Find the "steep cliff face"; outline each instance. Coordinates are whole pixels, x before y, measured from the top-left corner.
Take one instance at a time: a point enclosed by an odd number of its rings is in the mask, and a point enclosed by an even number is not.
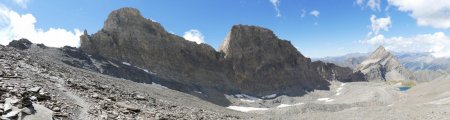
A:
[[[369,57],[360,64],[358,65],[357,70],[361,71],[365,75],[367,80],[371,81],[375,81],[379,80],[383,81],[390,80],[414,80],[414,77],[412,73],[408,70],[403,67],[396,59],[393,55],[382,46],[381,46],[375,50]]]
[[[305,57],[294,48],[289,41],[279,39],[272,31],[261,27],[241,25],[232,26],[231,32],[229,33],[221,47],[220,51],[224,53],[224,59],[230,63],[234,74],[233,81],[243,93],[260,93],[256,95],[279,93],[291,94],[296,92],[299,93],[306,90],[321,89],[327,89],[329,83],[324,79],[312,68],[310,59]]]
[[[171,89],[176,89],[184,92],[201,91],[206,94],[214,94],[219,93],[215,90],[225,91],[229,91],[230,86],[227,81],[226,71],[219,59],[221,55],[208,45],[204,44],[198,44],[185,40],[181,37],[168,33],[160,24],[143,17],[137,9],[131,8],[122,8],[112,12],[108,17],[102,29],[96,33],[90,36],[86,34],[81,37],[81,44],[80,49],[89,54],[99,55],[108,58],[128,63],[148,70],[163,78],[171,83],[176,82],[183,86],[175,86]]]
[[[302,95],[309,91],[316,89],[328,89],[329,84],[328,80],[333,80],[343,78],[347,81],[348,75],[346,69],[342,69],[338,66],[318,65],[314,65],[309,58],[305,57],[293,47],[289,41],[281,40],[270,30],[263,28],[254,26],[238,25],[233,26],[230,31],[219,51],[205,44],[198,44],[186,40],[178,36],[168,33],[160,24],[145,18],[141,16],[138,10],[131,8],[124,8],[113,11],[105,22],[104,28],[92,35],[85,34],[81,36],[81,44],[80,49],[88,54],[102,56],[117,61],[125,62],[137,67],[145,69],[155,74],[161,81],[157,82],[166,82],[169,88],[193,94],[211,101],[218,103],[226,104],[226,101],[222,101],[224,94],[232,94],[241,93],[259,97],[273,94]],[[327,71],[320,72],[316,69],[319,67],[326,67]],[[339,77],[329,77],[335,73]],[[146,82],[154,82],[150,80]]]
[[[366,81],[364,74],[359,71],[354,72],[351,68],[347,67],[341,67],[336,65],[332,63],[325,63],[321,61],[317,61],[312,63],[317,72],[325,79],[328,80],[335,80],[343,82],[349,82]]]

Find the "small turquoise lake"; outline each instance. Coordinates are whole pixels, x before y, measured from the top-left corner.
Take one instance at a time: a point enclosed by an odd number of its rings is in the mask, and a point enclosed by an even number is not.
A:
[[[400,91],[406,91],[412,87],[402,86],[402,87],[398,87]]]

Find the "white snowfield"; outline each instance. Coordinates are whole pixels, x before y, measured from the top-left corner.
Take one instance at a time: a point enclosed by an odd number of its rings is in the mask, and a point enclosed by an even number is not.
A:
[[[334,95],[339,96],[340,95],[343,88],[345,84],[346,83],[341,83],[340,87],[336,89],[336,94]]]
[[[277,108],[281,108],[288,107],[302,105],[306,103],[297,103],[295,104],[281,104],[278,106],[277,107]]]
[[[262,111],[271,109],[273,108],[263,108],[253,107],[237,106],[229,106],[226,108],[230,109],[243,112],[258,111]],[[306,103],[297,103],[295,104],[281,104],[275,108],[283,108],[288,107],[302,105]]]
[[[334,101],[334,99],[328,98],[320,98],[318,99],[317,100],[317,101],[330,102]]]
[[[244,94],[237,94],[233,96],[237,97],[235,98],[239,98],[240,101],[247,102],[255,102],[259,100],[262,100],[256,97],[251,96]]]
[[[230,109],[243,112],[256,111],[257,110],[262,111],[263,110],[267,110],[270,108],[262,108],[250,107],[236,106],[229,106],[226,108]]]
[[[122,62],[122,64],[129,66],[131,66],[131,64],[127,62]]]
[[[271,99],[276,97],[278,95],[276,94],[273,94],[269,95],[262,97],[264,99]]]

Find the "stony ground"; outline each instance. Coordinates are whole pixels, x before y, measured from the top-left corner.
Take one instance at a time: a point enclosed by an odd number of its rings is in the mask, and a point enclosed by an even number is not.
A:
[[[327,120],[331,119],[342,120],[397,120],[401,119],[422,120],[445,120],[450,119],[450,95],[448,91],[450,86],[450,77],[445,77],[439,80],[424,84],[402,93],[398,88],[381,82],[360,82],[348,83],[332,82],[331,91],[315,91],[304,96],[300,97],[294,97],[280,96],[276,98],[267,100],[258,100],[250,101],[247,99],[237,98],[229,96],[233,102],[233,105],[260,108],[266,108],[268,109],[249,111],[248,113],[260,114],[260,119],[271,119],[275,120],[284,119],[291,119],[295,120],[299,119],[306,120],[312,119],[317,120]]]
[[[380,82],[356,82],[350,83],[332,82],[330,91],[315,91],[301,97],[289,96],[268,95],[267,99],[255,98],[244,95],[227,95],[235,109],[241,107],[247,107],[248,112],[241,112],[215,105],[190,95],[171,90],[159,85],[138,83],[123,79],[104,75],[94,72],[69,66],[58,59],[62,54],[57,48],[46,48],[46,50],[34,45],[30,50],[18,50],[10,47],[0,46],[0,109],[1,119],[22,119],[29,120],[36,119],[40,120],[51,119],[80,119],[107,120],[114,119],[125,120],[134,119],[138,120],[159,119],[269,119],[307,119],[325,120],[330,119],[361,120],[390,119],[394,120],[401,119],[426,119],[441,120],[450,119],[450,89],[450,77],[445,76],[427,83],[422,83],[405,92],[401,92],[396,87]],[[258,109],[252,111],[249,107]]]
[[[159,86],[132,82],[124,79],[116,78],[69,66],[53,58],[55,54],[39,54],[40,51],[21,51],[10,47],[0,46],[0,65],[1,70],[0,81],[1,88],[0,111],[3,119],[78,119],[82,120],[89,119],[105,119],[103,120],[118,119],[128,120],[133,119],[139,120],[156,119],[251,119],[250,115],[244,114],[221,107],[204,101],[190,95],[188,95]]]

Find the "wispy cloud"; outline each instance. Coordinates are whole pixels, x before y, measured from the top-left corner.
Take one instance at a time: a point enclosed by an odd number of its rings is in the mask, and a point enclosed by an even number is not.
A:
[[[11,0],[14,2],[18,5],[23,8],[27,8],[28,1],[29,2],[31,1],[29,0]]]
[[[367,7],[368,6],[372,9],[370,10],[376,11],[380,11],[381,9],[381,0],[369,0],[367,3]]]
[[[306,13],[305,9],[302,9],[301,12],[300,16],[302,17],[300,18],[304,18],[306,14]]]
[[[78,29],[74,29],[73,31],[69,31],[61,28],[51,28],[46,31],[39,28],[35,28],[36,18],[31,14],[20,14],[4,6],[4,5],[0,4],[0,44],[6,45],[11,41],[15,39],[25,38],[29,39],[32,43],[43,43],[48,46],[57,47],[61,47],[66,45],[75,47],[79,46],[79,36],[83,33]]]
[[[381,0],[366,0],[368,1],[364,0],[356,0],[355,3],[361,7],[363,8],[368,7],[373,11],[380,11],[381,9]]]
[[[381,30],[388,31],[389,29],[392,25],[391,17],[390,16],[383,18],[378,18],[374,15],[373,15],[370,17],[371,25],[370,27],[372,31],[368,34],[370,35],[375,34],[373,35],[378,35]]]
[[[277,17],[281,17],[282,16],[280,11],[279,8],[280,4],[280,0],[269,0],[272,4],[275,10],[276,14]]]
[[[319,17],[320,13],[318,10],[313,10],[310,12],[310,16],[311,15],[315,17]]]
[[[185,32],[183,36],[186,40],[196,42],[198,44],[204,43],[204,37],[200,31],[196,29],[192,29],[190,30]]]

